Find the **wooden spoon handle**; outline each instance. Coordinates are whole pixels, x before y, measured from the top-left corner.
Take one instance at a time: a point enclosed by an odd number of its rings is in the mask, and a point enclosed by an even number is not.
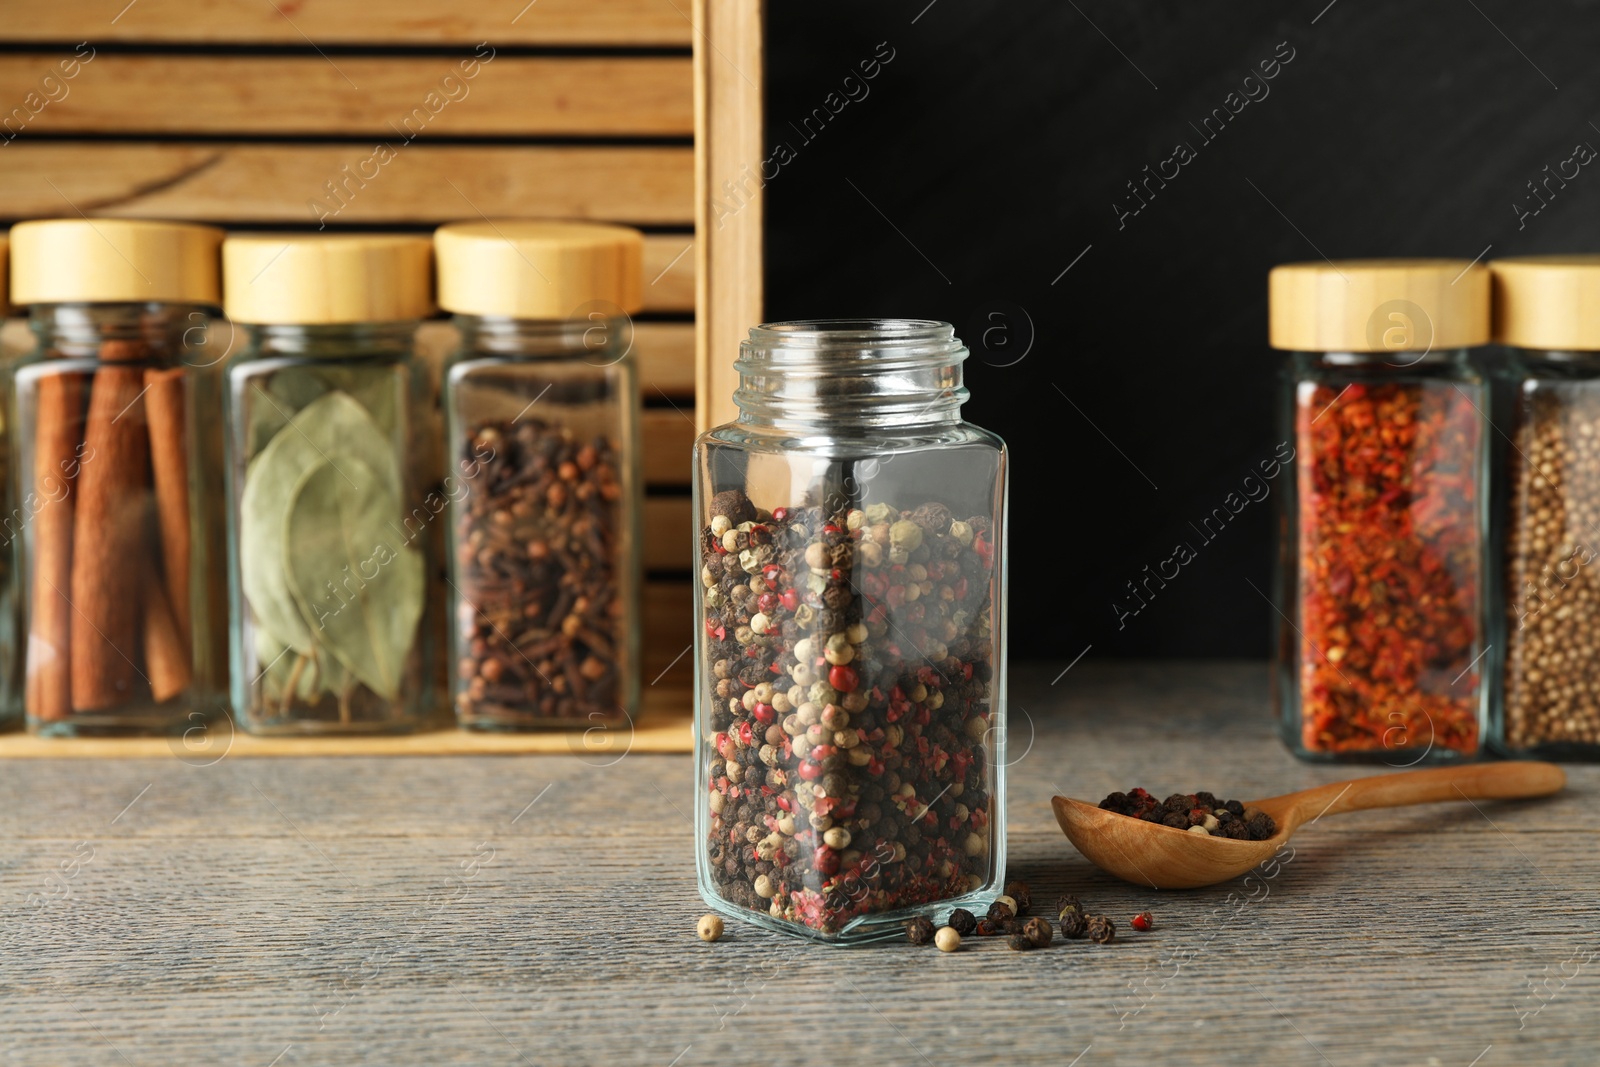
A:
[[[1467,799],[1527,798],[1552,794],[1562,789],[1567,778],[1561,768],[1548,762],[1512,761],[1430,769],[1375,776],[1326,785],[1295,794],[1294,808],[1301,822],[1326,814]]]

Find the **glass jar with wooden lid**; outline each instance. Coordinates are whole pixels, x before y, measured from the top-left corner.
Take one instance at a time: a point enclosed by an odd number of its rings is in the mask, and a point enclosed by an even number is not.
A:
[[[1274,687],[1284,740],[1295,754],[1307,759],[1376,761],[1394,766],[1471,757],[1480,750],[1486,709],[1487,537],[1486,385],[1468,354],[1490,336],[1487,268],[1462,259],[1322,261],[1282,265],[1269,274],[1270,344],[1288,353],[1284,442],[1273,462],[1293,465],[1280,526],[1280,557],[1273,597],[1276,652]]]
[[[45,735],[105,735],[177,731],[211,708],[204,559],[209,545],[199,512],[196,367],[205,360],[206,322],[219,300],[218,229],[181,223],[81,218],[24,222],[11,230],[12,302],[27,309],[37,345],[14,369],[8,415],[16,479],[6,534],[13,548],[25,641],[22,700],[30,730]]]
[[[1600,255],[1521,256],[1492,262],[1495,340],[1510,349],[1506,367],[1512,401],[1511,446],[1507,449],[1504,554],[1504,634],[1499,696],[1490,727],[1493,746],[1509,754],[1592,760],[1600,758],[1600,560]]]
[[[225,311],[243,331],[242,346],[226,367],[232,707],[239,724],[254,733],[397,732],[415,728],[426,715],[430,690],[423,622],[427,593],[427,565],[440,533],[413,473],[414,393],[420,389],[413,357],[417,321],[433,313],[432,245],[426,236],[237,234],[223,244]]]
[[[642,235],[626,227],[581,223],[502,221],[445,225],[436,234],[440,306],[453,313],[461,339],[443,374],[448,462],[445,485],[450,505],[451,686],[458,723],[473,729],[516,730],[566,726],[607,727],[633,720],[639,695],[640,403],[630,317],[640,306]]]

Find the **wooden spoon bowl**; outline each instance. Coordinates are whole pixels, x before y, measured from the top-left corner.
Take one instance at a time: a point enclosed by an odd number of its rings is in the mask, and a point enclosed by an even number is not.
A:
[[[1299,828],[1331,813],[1457,800],[1530,798],[1561,791],[1567,778],[1561,768],[1550,763],[1519,761],[1440,768],[1375,776],[1326,785],[1286,795],[1247,802],[1273,818],[1278,832],[1264,841],[1246,841],[1195,833],[1110,812],[1090,803],[1059,796],[1051,799],[1057,820],[1071,843],[1096,866],[1128,882],[1163,889],[1195,888],[1232,880],[1271,858]]]

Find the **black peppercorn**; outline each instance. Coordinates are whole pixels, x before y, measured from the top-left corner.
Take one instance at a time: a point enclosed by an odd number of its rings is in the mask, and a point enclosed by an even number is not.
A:
[[[993,936],[1002,932],[997,923],[996,923],[987,918],[977,921],[975,928],[975,932],[977,936],[984,937]]]
[[[1034,917],[1026,920],[1022,925],[1021,934],[1034,948],[1043,948],[1049,946],[1052,940],[1052,927],[1045,919]]]
[[[1012,933],[1007,938],[1007,944],[1010,949],[1018,951],[1024,951],[1029,950],[1036,946],[1024,935],[1020,933]]]
[[[995,901],[990,906],[987,913],[987,918],[992,922],[998,924],[1015,917],[1015,912],[1007,905],[1000,901]]]
[[[1056,902],[1056,908],[1058,915],[1058,919],[1064,919],[1069,911],[1076,912],[1080,917],[1084,914],[1082,905],[1076,896],[1070,895],[1061,895]]]
[[[947,924],[959,934],[964,937],[970,935],[975,931],[978,924],[976,917],[969,910],[957,908],[953,910],[948,917]]]
[[[1060,921],[1060,929],[1063,937],[1067,939],[1081,939],[1086,936],[1088,928],[1086,919],[1081,910],[1068,910],[1063,912]]]
[[[1027,916],[1031,908],[1031,892],[1026,882],[1012,881],[1006,885],[1005,894],[1016,901],[1016,915],[1021,916]]]
[[[931,943],[935,933],[935,927],[929,919],[919,916],[907,922],[905,927],[908,940],[913,944],[921,945]]]
[[[1114,940],[1115,934],[1115,925],[1109,918],[1103,915],[1095,915],[1087,919],[1087,933],[1089,938],[1099,944],[1106,944]]]

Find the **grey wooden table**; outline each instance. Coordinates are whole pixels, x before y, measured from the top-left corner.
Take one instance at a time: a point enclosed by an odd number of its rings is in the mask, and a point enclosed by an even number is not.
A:
[[[1110,947],[1077,942],[1023,955],[987,939],[954,956],[900,944],[840,952],[737,925],[715,946],[696,941],[689,757],[632,755],[608,766],[577,757],[178,761],[16,761],[0,773],[0,930],[0,1053],[15,1063],[583,1063],[668,1065],[806,1062],[952,1065],[972,1060],[1067,1065],[1196,1063],[1504,1065],[1598,1060],[1600,769],[1572,767],[1569,793],[1545,802],[1465,804],[1331,817],[1297,837],[1294,858],[1261,882],[1166,895],[1117,883],[1087,867],[1055,828],[1047,800],[1056,790],[1091,799],[1138,782],[1160,792],[1202,787],[1249,799],[1349,776],[1289,758],[1267,727],[1265,669],[1257,664],[1167,664],[1109,667],[1081,664],[1052,687],[1059,666],[1015,671],[1009,800],[1011,869],[1045,902],[1069,888],[1117,919],[1123,932]],[[1128,933],[1125,918],[1146,907],[1157,913],[1157,932]]]

